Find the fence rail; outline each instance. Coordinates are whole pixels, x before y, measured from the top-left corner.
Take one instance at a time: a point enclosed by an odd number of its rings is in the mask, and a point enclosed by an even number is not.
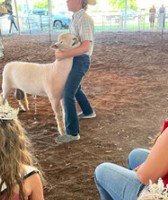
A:
[[[158,16],[155,17],[155,22],[153,27],[150,26],[149,19],[149,15],[140,15],[132,17],[129,17],[125,18],[119,15],[115,15],[108,13],[109,14],[103,13],[95,13],[91,15],[93,19],[95,24],[95,28],[96,32],[113,31],[167,31],[168,29],[168,15],[165,19],[165,21]],[[20,28],[21,33],[31,33],[44,31],[44,32],[49,30],[53,32],[62,32],[67,31],[67,29],[58,27],[55,27],[52,22],[50,29],[49,27],[49,23],[47,19],[42,16],[31,17],[19,16],[19,20]],[[5,16],[0,17],[0,25],[1,33],[2,35],[9,34],[10,24],[10,20],[8,19],[9,15],[5,15]],[[17,33],[17,31],[14,26],[12,29],[12,33]]]

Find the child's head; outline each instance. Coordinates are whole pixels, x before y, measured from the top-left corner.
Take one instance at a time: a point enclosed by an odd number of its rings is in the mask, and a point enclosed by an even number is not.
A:
[[[25,172],[24,169],[24,165],[31,165],[31,167],[34,163],[34,159],[30,152],[30,150],[31,146],[25,130],[21,125],[21,124],[17,118],[17,110],[12,108],[7,104],[3,105],[0,105],[0,176],[1,180],[0,185],[0,192],[4,183],[6,183],[5,184],[7,188],[7,199],[11,199],[10,198],[12,194],[12,189],[16,184],[17,183],[19,185],[20,189],[20,194],[24,193],[23,192],[22,186],[23,178]]]
[[[87,10],[87,6],[88,4],[87,0],[82,0],[82,8],[86,10]]]
[[[95,5],[96,4],[96,0],[83,0],[81,1],[82,5],[82,8],[86,10],[87,10],[87,6],[88,4],[91,5]]]
[[[8,167],[15,169],[16,166],[14,166],[19,164],[19,167],[22,168],[22,164],[32,165],[33,163],[32,159],[31,158],[30,152],[28,151],[30,147],[30,143],[28,137],[26,136],[26,132],[24,128],[21,126],[20,122],[16,119],[12,120],[0,120],[0,169],[1,167],[1,166],[6,164],[8,169]],[[1,174],[1,169],[0,172]]]

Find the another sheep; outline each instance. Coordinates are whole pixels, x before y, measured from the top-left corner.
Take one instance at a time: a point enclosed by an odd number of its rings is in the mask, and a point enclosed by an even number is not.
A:
[[[72,67],[73,58],[68,58],[60,61],[56,60],[55,62],[47,64],[43,64],[23,62],[11,62],[5,65],[3,72],[2,91],[2,96],[4,101],[6,100],[9,94],[12,89],[17,89],[17,97],[21,96],[19,103],[24,109],[28,110],[28,103],[26,93],[34,95],[42,96],[46,96],[48,97],[55,115],[56,120],[58,127],[59,134],[63,134],[65,131],[64,125],[62,117],[63,116],[62,111],[60,108],[60,100],[62,99],[63,91],[67,78]],[[58,42],[51,47],[58,48],[63,51],[78,47],[80,43],[77,37],[70,33],[64,33],[58,36]]]

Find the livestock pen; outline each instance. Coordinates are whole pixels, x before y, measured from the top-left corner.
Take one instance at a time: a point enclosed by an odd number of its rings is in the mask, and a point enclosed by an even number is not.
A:
[[[98,116],[93,119],[80,121],[81,131],[81,140],[77,142],[56,146],[54,140],[55,137],[58,133],[50,104],[47,98],[41,97],[37,97],[36,101],[37,105],[37,112],[34,116],[34,98],[29,95],[30,109],[28,112],[19,114],[19,118],[28,132],[36,151],[36,156],[39,160],[46,175],[48,182],[45,192],[46,199],[51,200],[55,199],[62,200],[81,200],[86,199],[91,200],[95,200],[99,198],[93,179],[94,170],[97,165],[105,161],[114,162],[121,165],[126,166],[126,160],[128,152],[135,147],[149,147],[151,138],[159,131],[163,121],[167,116],[167,82],[168,70],[167,66],[168,60],[167,54],[168,50],[168,36],[165,32],[162,37],[161,33],[157,32],[103,32],[96,33],[95,46],[90,71],[84,80],[83,84],[90,100]],[[7,62],[15,60],[20,61],[46,63],[53,62],[55,58],[54,53],[50,48],[51,43],[48,38],[48,34],[44,33],[38,33],[29,35],[12,35],[3,37],[3,42],[5,49],[5,57],[0,63],[0,71],[2,72],[4,66]],[[18,107],[12,94],[9,99],[10,104],[16,107]],[[53,35],[53,40],[56,40],[56,35]]]

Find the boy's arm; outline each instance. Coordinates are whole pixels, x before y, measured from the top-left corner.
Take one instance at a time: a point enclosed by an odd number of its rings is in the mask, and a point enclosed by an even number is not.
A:
[[[81,55],[89,51],[91,41],[87,40],[86,40],[82,42],[80,46],[74,49],[72,49],[68,51],[63,51],[57,50],[55,51],[55,55],[57,60],[61,60],[67,58]]]

